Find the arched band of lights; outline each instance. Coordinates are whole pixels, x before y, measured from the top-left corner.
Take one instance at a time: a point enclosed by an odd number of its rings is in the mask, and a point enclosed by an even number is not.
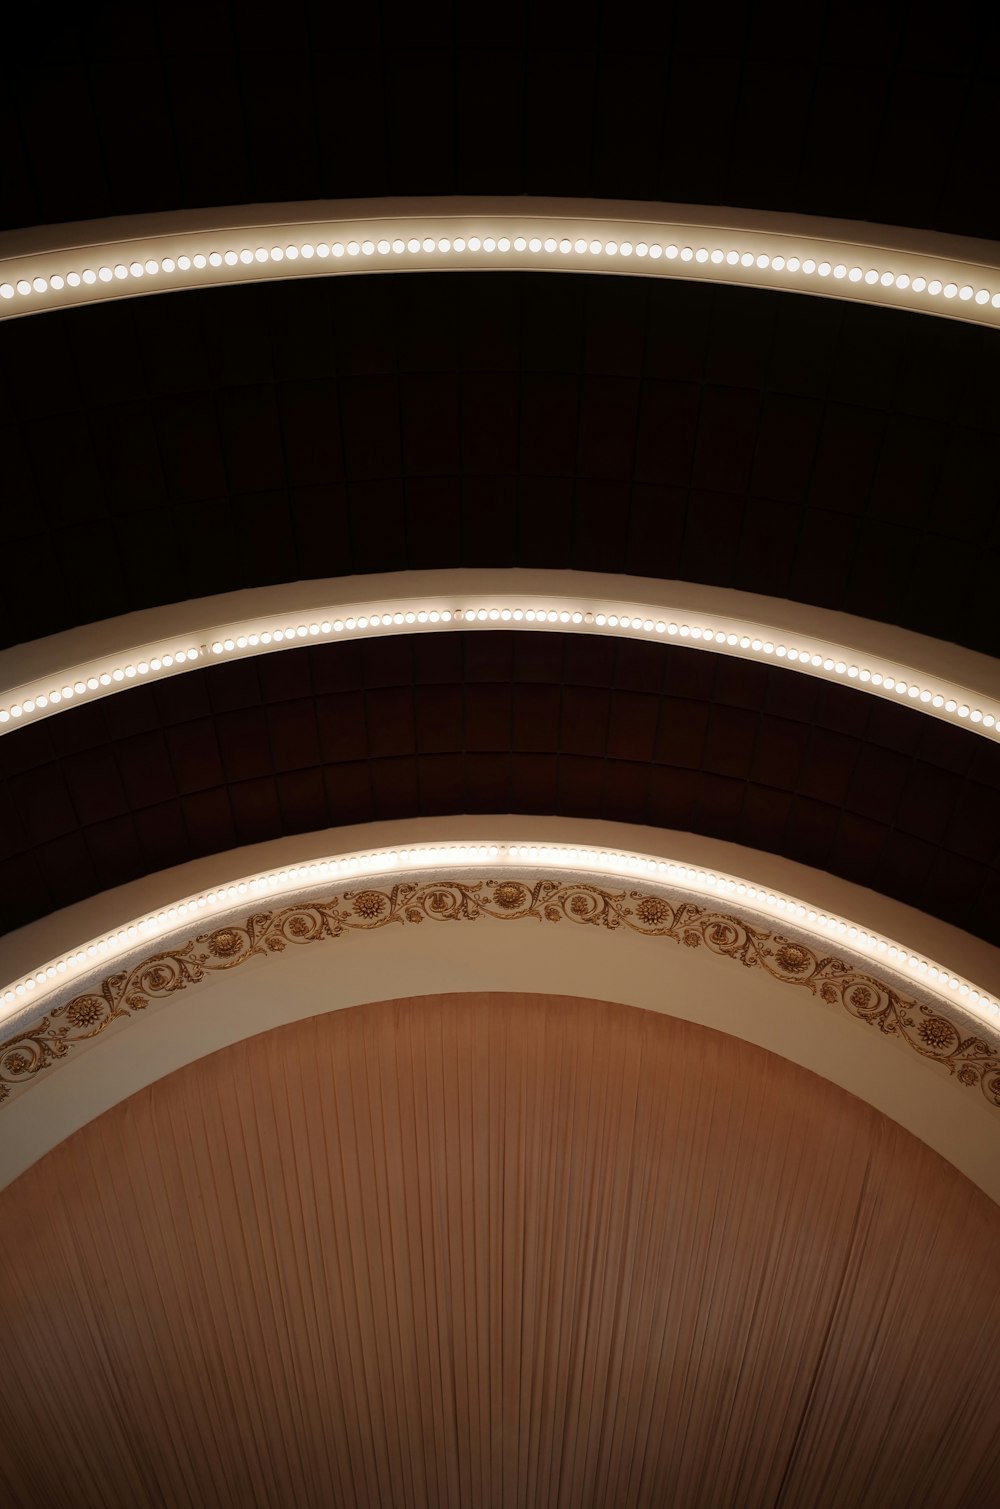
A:
[[[89,700],[195,668],[318,643],[380,638],[402,633],[509,630],[599,634],[695,648],[791,669],[882,697],[991,738],[1000,738],[1000,696],[985,686],[969,687],[881,654],[793,628],[705,610],[672,608],[668,602],[604,600],[582,586],[579,592],[441,591],[424,595],[289,608],[241,620],[199,627],[73,665],[0,691],[0,735]],[[836,615],[840,623],[851,622],[861,644],[878,626]],[[980,662],[984,658],[955,649],[955,662]],[[16,664],[19,651],[6,652],[6,665]]]
[[[518,842],[415,843],[405,847],[358,850],[251,874],[190,895],[138,917],[55,958],[6,986],[0,993],[0,1024],[21,1014],[25,1008],[42,1008],[47,997],[72,985],[77,980],[134,952],[139,946],[164,939],[193,920],[223,914],[244,901],[276,897],[336,880],[406,875],[427,870],[539,866],[618,880],[640,880],[672,887],[700,897],[737,898],[758,914],[783,921],[820,940],[836,939],[841,946],[888,967],[983,1022],[996,1026],[1000,1003],[985,990],[897,940],[773,888],[716,869],[691,866],[665,857],[612,848],[534,841],[528,838]]]
[[[14,232],[0,237],[0,318],[153,292],[286,278],[359,272],[501,267],[659,276],[810,293],[952,317],[996,327],[1000,324],[1000,251],[991,243],[870,225],[746,211],[623,202],[538,201],[513,198],[352,202],[177,213]]]

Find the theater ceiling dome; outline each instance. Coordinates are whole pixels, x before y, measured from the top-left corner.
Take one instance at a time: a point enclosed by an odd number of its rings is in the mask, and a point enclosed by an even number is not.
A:
[[[0,266],[0,497],[4,498],[0,640],[0,1130],[1,1328],[9,1343],[0,1456],[15,1505],[146,1503],[800,1505],[979,1507],[1000,1469],[994,1145],[1000,1160],[1000,792],[1000,208],[985,171],[1000,133],[999,19],[978,7],[746,4],[529,3],[503,7],[99,3],[5,18]],[[318,254],[301,227],[397,215],[452,228],[350,250],[331,230]],[[486,263],[487,203],[526,225],[521,261]],[[347,915],[367,928],[370,985],[336,930]],[[491,978],[475,980],[471,936],[488,926],[521,946],[481,945]],[[392,613],[353,610],[370,584],[392,579]],[[827,247],[793,292],[791,242]],[[528,221],[547,215],[579,230],[536,239]],[[68,247],[94,250],[74,285],[61,261]],[[704,242],[669,239],[682,224],[717,228]],[[480,846],[450,874],[447,844]],[[513,619],[517,591],[547,614]],[[325,856],[323,895],[302,879]]]

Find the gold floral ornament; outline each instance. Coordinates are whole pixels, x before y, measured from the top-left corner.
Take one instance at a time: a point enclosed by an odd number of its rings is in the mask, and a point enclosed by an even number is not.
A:
[[[799,944],[787,942],[783,942],[775,951],[773,957],[775,965],[783,973],[795,976],[800,976],[807,972],[813,961],[813,957],[809,950]]]
[[[932,1017],[920,1023],[917,1029],[921,1041],[932,1050],[944,1050],[950,1047],[957,1037],[956,1031],[951,1023],[940,1017]]]
[[[569,898],[568,909],[574,918],[580,920],[586,920],[592,917],[598,906],[598,902],[593,896],[581,891]],[[546,916],[557,917],[557,908],[547,909]]]
[[[355,914],[370,922],[378,918],[385,909],[387,904],[384,896],[380,892],[373,890],[366,890],[353,897],[353,909]]]
[[[70,1003],[66,1009],[66,1020],[74,1027],[84,1028],[96,1026],[103,1016],[102,1006],[93,998],[82,997]]]
[[[117,1016],[130,1017],[133,1011],[141,1009],[145,1003],[138,991],[126,987],[122,993],[122,1005],[113,1004],[114,992],[127,978],[120,975],[105,981],[100,994],[84,994],[59,1007],[27,1031],[0,1044],[0,1103],[7,1099],[13,1086],[22,1085],[58,1059],[64,1058],[73,1044],[97,1035]]]
[[[202,981],[208,974],[236,967],[250,959],[351,933],[369,934],[389,925],[404,926],[428,922],[470,923],[486,917],[501,921],[622,929],[692,948],[701,947],[805,991],[888,1035],[895,1035],[916,1054],[945,1066],[961,1086],[977,1087],[990,1105],[1000,1108],[1000,1049],[968,1031],[964,1019],[947,1017],[945,1009],[907,998],[893,985],[799,939],[791,939],[733,915],[655,893],[615,891],[575,879],[521,879],[505,875],[476,881],[428,880],[367,889],[251,915],[241,924],[224,925],[151,956],[55,1009],[0,1044],[0,1102],[64,1059],[72,1048],[104,1031],[111,1023],[129,1021],[153,1000],[163,1000]]]
[[[530,901],[530,893],[520,883],[511,881],[504,881],[496,884],[494,888],[493,897],[495,904],[505,910],[511,910],[521,908],[526,901]]]
[[[217,930],[210,935],[207,941],[207,945],[210,952],[220,959],[231,958],[240,953],[244,945],[244,932],[240,929],[231,927]]]
[[[664,898],[657,896],[648,896],[640,899],[635,908],[635,915],[639,921],[649,927],[654,927],[670,923],[674,910]]]

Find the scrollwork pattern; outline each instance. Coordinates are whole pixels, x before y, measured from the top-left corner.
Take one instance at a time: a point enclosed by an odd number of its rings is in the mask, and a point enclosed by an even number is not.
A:
[[[913,1051],[944,1066],[964,1087],[978,1086],[988,1103],[1000,1109],[1000,1050],[948,1015],[945,1008],[907,998],[892,984],[812,946],[727,913],[657,893],[612,890],[581,880],[522,878],[507,876],[469,881],[435,879],[362,889],[250,915],[243,924],[226,924],[145,959],[49,1012],[32,1026],[0,1043],[0,1102],[65,1057],[73,1046],[215,972],[231,969],[253,958],[353,932],[368,933],[390,925],[420,925],[426,922],[475,922],[483,917],[623,929],[730,958],[748,968],[760,968],[777,981],[798,986],[887,1035],[895,1035]]]

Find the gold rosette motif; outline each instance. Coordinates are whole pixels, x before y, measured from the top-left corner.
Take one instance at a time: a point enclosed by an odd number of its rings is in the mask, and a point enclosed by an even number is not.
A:
[[[818,961],[814,952],[801,943],[776,935],[767,950],[767,956],[771,972],[783,979],[800,982],[810,977],[817,968]]]
[[[531,903],[531,891],[520,882],[504,880],[496,883],[493,890],[492,901],[493,905],[506,913],[525,910]]]
[[[57,1008],[51,1013],[51,1021],[63,1024],[66,1038],[89,1037],[95,1035],[110,1021],[114,1013],[110,1003],[104,995],[92,994],[77,997],[65,1005]]]

